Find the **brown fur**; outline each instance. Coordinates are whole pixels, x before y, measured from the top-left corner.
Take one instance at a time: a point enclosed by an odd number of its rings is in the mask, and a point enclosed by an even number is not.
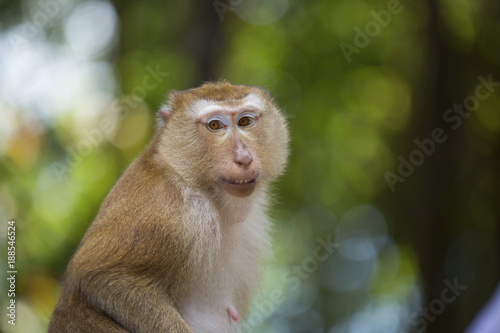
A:
[[[168,119],[139,158],[132,163],[112,189],[67,268],[59,300],[53,313],[49,327],[49,333],[150,332],[193,332],[181,314],[196,313],[197,293],[209,303],[214,296],[206,289],[213,289],[222,283],[216,269],[235,270],[241,261],[247,261],[254,272],[233,272],[228,283],[234,283],[239,299],[229,298],[244,316],[247,312],[250,293],[257,281],[260,254],[254,252],[265,250],[267,239],[267,220],[264,213],[266,202],[266,185],[282,172],[286,162],[288,139],[285,120],[266,92],[256,87],[236,86],[226,82],[207,83],[199,88],[173,93],[170,98]],[[267,102],[258,125],[247,131],[244,146],[256,157],[251,167],[260,168],[262,175],[258,178],[255,193],[246,198],[234,198],[223,191],[216,184],[222,174],[243,175],[250,171],[231,164],[231,148],[223,144],[185,112],[198,100],[225,101],[240,100],[252,92]],[[247,215],[241,216],[242,223],[235,223],[246,209]],[[218,305],[225,304],[225,299],[213,301]],[[261,242],[260,248],[252,247]]]

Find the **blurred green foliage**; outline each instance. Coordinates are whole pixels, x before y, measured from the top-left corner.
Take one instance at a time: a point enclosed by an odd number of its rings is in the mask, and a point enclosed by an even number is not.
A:
[[[225,78],[235,83],[263,86],[271,91],[288,116],[293,139],[289,170],[276,186],[276,203],[271,213],[274,219],[274,257],[268,262],[261,294],[256,299],[246,327],[249,332],[403,332],[427,328],[429,332],[461,332],[489,296],[500,277],[499,244],[500,96],[497,86],[462,119],[461,126],[454,130],[443,117],[446,111],[474,95],[480,77],[500,80],[500,4],[493,0],[387,1],[364,0],[270,1],[133,1],[110,3],[106,1],[0,0],[0,200],[1,244],[6,242],[6,220],[15,219],[17,227],[17,284],[18,324],[13,328],[2,319],[0,329],[7,332],[44,332],[56,300],[63,271],[105,196],[129,163],[136,157],[155,131],[155,113],[169,90],[184,90],[211,79]],[[397,175],[402,158],[408,160],[418,148],[414,141],[428,139],[435,128],[442,128],[448,138],[406,177],[391,188],[387,181],[387,171]],[[433,320],[417,321],[433,299],[439,298],[445,280],[457,279],[469,288]],[[0,290],[7,290],[6,279],[0,279]],[[0,266],[6,268],[6,255],[1,255]]]

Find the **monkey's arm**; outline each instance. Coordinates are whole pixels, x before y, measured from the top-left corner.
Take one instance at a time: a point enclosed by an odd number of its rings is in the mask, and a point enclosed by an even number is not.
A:
[[[133,275],[117,271],[98,272],[81,280],[80,285],[80,290],[91,306],[103,312],[131,332],[143,333],[158,332],[193,333],[174,306],[172,301],[159,287],[155,286],[151,278],[140,275]]]
[[[183,256],[185,252],[184,247],[174,245],[179,236],[158,217],[155,211],[142,220],[136,218],[141,212],[130,212],[122,206],[117,206],[114,210],[110,209],[107,215],[103,214],[98,220],[107,223],[98,224],[89,232],[78,251],[68,269],[69,279],[73,285],[73,290],[77,290],[86,300],[90,306],[104,313],[129,331],[138,333],[163,332],[176,332],[185,333],[192,332],[176,309],[176,301],[178,297],[179,283],[185,280],[184,275],[185,270]],[[107,218],[117,215],[117,209],[122,214],[117,223]]]

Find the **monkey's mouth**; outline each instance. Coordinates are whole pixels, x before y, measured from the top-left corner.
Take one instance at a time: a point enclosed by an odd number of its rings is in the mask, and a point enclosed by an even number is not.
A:
[[[256,182],[256,178],[248,178],[250,179],[232,180],[228,180],[224,179],[223,181],[229,184],[234,185],[242,185],[254,183]]]
[[[248,196],[254,192],[256,185],[256,178],[249,178],[247,179],[222,179],[222,183],[223,183],[226,190],[229,194],[239,197],[244,197]]]

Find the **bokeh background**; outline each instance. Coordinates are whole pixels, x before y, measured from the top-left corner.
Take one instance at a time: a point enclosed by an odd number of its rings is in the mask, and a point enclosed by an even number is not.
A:
[[[500,22],[500,3],[496,0],[324,0],[308,1],[288,0],[144,1],[0,0],[0,284],[1,332],[44,332],[57,298],[64,269],[105,196],[127,165],[137,156],[154,133],[157,109],[170,89],[183,90],[213,79],[225,78],[236,83],[262,86],[270,90],[289,118],[292,137],[290,167],[276,185],[276,202],[271,212],[275,223],[273,257],[267,261],[263,285],[245,328],[247,332],[384,332],[462,332],[491,296],[500,277],[500,109]],[[6,241],[7,221],[15,219],[17,228],[17,326],[7,325]]]

